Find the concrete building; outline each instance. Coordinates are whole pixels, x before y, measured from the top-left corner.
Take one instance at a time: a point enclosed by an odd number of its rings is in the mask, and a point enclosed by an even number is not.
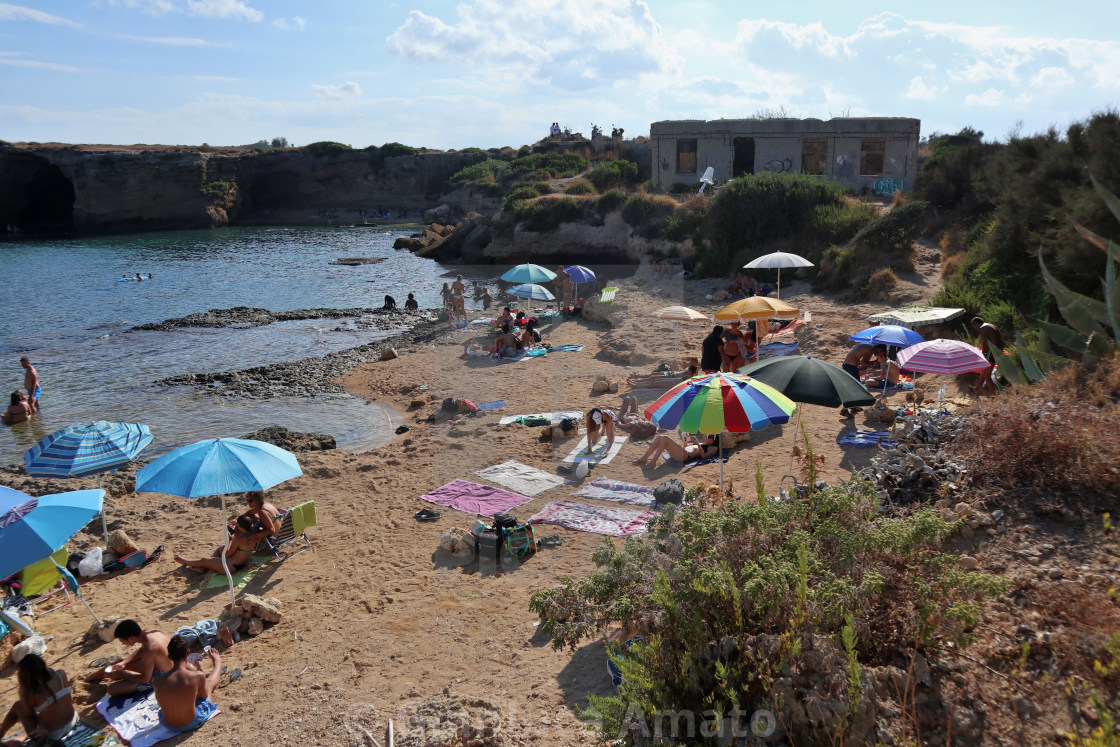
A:
[[[910,190],[917,172],[920,119],[884,117],[879,118],[787,119],[741,119],[660,121],[651,124],[650,137],[652,148],[652,185],[666,189],[675,183],[696,185],[708,167],[713,167],[715,183],[721,183],[741,175],[771,171],[824,176],[858,190],[866,189],[879,194]]]

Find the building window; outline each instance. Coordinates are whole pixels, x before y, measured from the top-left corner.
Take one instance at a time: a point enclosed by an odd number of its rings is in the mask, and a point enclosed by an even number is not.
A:
[[[676,141],[677,145],[676,173],[681,174],[695,174],[697,171],[697,139],[680,139]]]
[[[802,144],[801,173],[811,175],[824,175],[826,159],[826,140],[822,138],[814,138],[812,139],[803,139]]]
[[[883,173],[885,146],[885,139],[880,138],[876,139],[866,139],[861,142],[861,155],[860,174],[867,176],[878,176]]]

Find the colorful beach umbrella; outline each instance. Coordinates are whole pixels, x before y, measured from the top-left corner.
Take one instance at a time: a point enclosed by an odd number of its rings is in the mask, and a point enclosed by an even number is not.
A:
[[[744,269],[751,269],[762,268],[778,270],[777,291],[777,297],[780,298],[780,277],[781,269],[788,268],[811,267],[813,263],[799,255],[785,252],[774,252],[757,258],[744,265]]]
[[[221,495],[223,550],[221,561],[229,583],[231,602],[237,599],[226,556],[230,539],[226,527],[225,494],[265,489],[303,474],[298,462],[292,453],[271,444],[260,441],[232,438],[205,439],[164,455],[139,470],[136,479],[136,492],[160,493],[188,498]]]
[[[4,513],[16,506],[31,500],[32,497],[25,493],[5,486],[0,486],[0,514]]]
[[[937,339],[910,346],[900,352],[897,357],[897,362],[901,369],[935,374],[952,375],[980,370],[986,368],[990,365],[979,348],[957,340],[945,339]]]
[[[573,282],[578,283],[590,282],[596,278],[596,274],[590,269],[581,265],[572,265],[567,267],[563,268],[564,272],[568,274]]]
[[[750,377],[727,373],[717,373],[693,377],[672,388],[646,408],[645,413],[647,419],[664,429],[677,429],[692,433],[718,434],[724,430],[738,433],[764,429],[770,425],[787,423],[796,408],[796,404],[771,386]],[[720,490],[723,484],[722,447],[721,442]]]
[[[500,276],[502,280],[515,283],[539,283],[551,281],[556,277],[556,273],[542,266],[530,263],[515,266]]]
[[[555,296],[543,286],[532,283],[525,283],[514,286],[506,291],[509,295],[536,300],[550,301],[555,300]]]
[[[658,319],[676,321],[709,321],[709,316],[691,308],[677,305],[663,307],[651,312],[648,316]]]
[[[869,344],[883,344],[900,348],[905,348],[925,341],[924,337],[910,329],[897,325],[887,325],[874,326],[856,333],[848,339],[853,342]]]
[[[793,318],[798,316],[800,312],[799,308],[782,301],[762,296],[753,296],[735,302],[718,311],[714,316],[717,321],[745,321],[754,319],[777,318]]]
[[[92,423],[75,423],[42,439],[24,454],[27,474],[37,477],[78,478],[113,470],[134,460],[154,440],[148,426],[137,423],[110,422],[102,420]],[[102,527],[105,542],[108,546],[107,523],[102,510]]]

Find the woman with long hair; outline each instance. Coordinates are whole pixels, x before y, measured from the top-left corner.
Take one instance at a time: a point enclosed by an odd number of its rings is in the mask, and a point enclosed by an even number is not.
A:
[[[72,701],[70,682],[65,671],[49,669],[42,658],[35,654],[27,654],[20,661],[17,668],[19,699],[11,708],[0,726],[0,738],[17,723],[21,723],[28,737],[41,744],[61,740],[78,725],[79,720]],[[17,741],[3,741],[4,745],[22,744]]]

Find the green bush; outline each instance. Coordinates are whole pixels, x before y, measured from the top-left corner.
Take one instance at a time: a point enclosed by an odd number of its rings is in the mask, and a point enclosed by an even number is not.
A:
[[[646,238],[653,238],[662,234],[667,226],[668,218],[675,213],[677,205],[673,199],[665,196],[636,193],[627,197],[622,208],[622,217],[626,223],[633,227],[638,234]]]
[[[622,208],[626,201],[626,195],[622,190],[616,189],[605,191],[596,202],[595,208],[596,212],[599,216],[605,216],[609,213]]]
[[[552,178],[564,178],[574,176],[587,169],[587,161],[579,155],[567,153],[537,153],[517,158],[511,162],[510,168],[513,173],[545,172]]]
[[[845,248],[834,247],[825,252],[815,287],[835,289],[858,288],[862,294],[873,291],[867,281],[883,268],[898,271],[913,271],[912,244],[919,237],[926,222],[928,204],[917,200],[899,206],[860,229]]]
[[[695,238],[699,235],[707,217],[706,209],[691,209],[682,206],[666,217],[665,234],[668,239],[679,242],[691,237]]]
[[[335,156],[352,150],[351,146],[332,141],[321,141],[306,145],[302,148],[314,157],[322,157]]]
[[[588,173],[587,178],[600,192],[615,188],[622,188],[639,180],[639,173],[637,164],[627,160],[619,160],[600,163]]]
[[[584,217],[582,203],[576,198],[569,195],[556,198],[542,198],[518,201],[512,205],[512,212],[515,219],[523,224],[525,230],[537,232],[546,232],[554,229],[564,222],[576,222]]]
[[[509,192],[505,206],[505,210],[512,210],[516,203],[549,194],[553,191],[549,184],[542,182],[524,182],[516,186]]]
[[[601,739],[635,743],[627,728],[627,713],[649,720],[666,711],[709,714],[797,705],[775,703],[774,684],[797,671],[840,699],[850,696],[850,664],[889,664],[906,651],[968,646],[986,600],[1008,588],[1002,579],[961,569],[955,556],[941,553],[941,546],[956,528],[927,507],[902,518],[881,518],[874,484],[858,479],[849,484],[812,493],[807,500],[750,502],[734,499],[710,511],[700,498],[679,511],[670,508],[652,520],[646,538],[629,538],[621,547],[605,541],[592,557],[599,569],[583,579],[562,578],[559,586],[534,592],[529,603],[555,647],[574,647],[617,626],[645,639],[616,661],[625,679],[614,696],[590,698],[590,712],[600,717]],[[831,723],[797,736],[796,743],[837,743],[826,730],[839,728]],[[836,667],[823,668],[831,650]]]
[[[395,142],[382,144],[379,149],[382,158],[410,155],[415,155],[419,151],[415,148]]]
[[[598,193],[595,187],[588,180],[580,179],[568,184],[564,189],[565,194],[578,195],[597,195]]]
[[[813,231],[821,235],[828,244],[840,244],[847,243],[863,228],[878,217],[877,205],[870,203],[859,203],[855,205],[842,203],[836,204],[817,205],[812,208],[808,224]]]
[[[508,165],[504,160],[489,159],[468,166],[453,174],[449,179],[450,183],[487,182],[493,182],[501,178],[506,172]]]

